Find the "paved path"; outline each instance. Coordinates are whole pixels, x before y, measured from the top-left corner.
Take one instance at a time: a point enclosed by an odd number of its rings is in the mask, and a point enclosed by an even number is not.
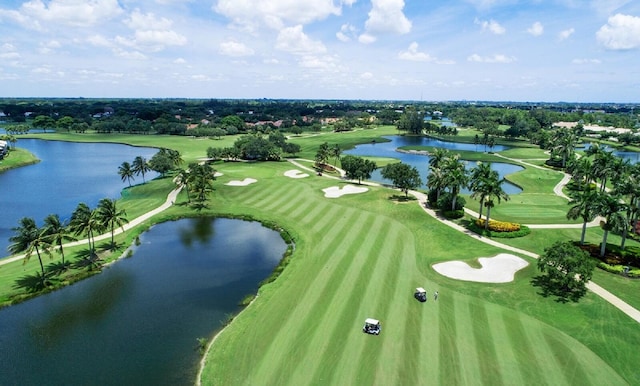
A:
[[[115,230],[114,235],[119,234],[141,224],[157,214],[171,207],[175,201],[182,187],[180,187],[173,190],[169,193],[165,202],[160,206],[136,218]],[[0,260],[0,266],[16,261],[24,259],[25,255],[23,254]],[[82,240],[74,241],[69,243],[63,244],[63,248],[76,246],[88,243],[87,238]],[[94,241],[98,241],[111,238],[111,232],[110,232],[94,237]]]

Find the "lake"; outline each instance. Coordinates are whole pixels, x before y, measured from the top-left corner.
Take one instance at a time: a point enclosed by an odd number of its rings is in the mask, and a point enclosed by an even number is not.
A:
[[[11,228],[16,227],[22,217],[32,217],[40,225],[48,214],[58,214],[62,220],[69,219],[73,211],[81,201],[94,208],[101,198],[119,198],[121,190],[129,185],[121,181],[117,168],[125,161],[130,162],[137,156],[143,156],[148,160],[156,153],[158,149],[137,147],[118,144],[94,143],[78,143],[29,139],[19,139],[16,145],[33,153],[42,161],[36,164],[9,170],[0,174],[0,250],[0,257],[7,256],[8,238],[13,235]],[[146,174],[145,179],[152,179],[158,175],[154,172]],[[137,177],[132,183],[142,183],[142,177]]]
[[[200,357],[197,339],[202,337],[210,338],[230,315],[240,311],[238,304],[245,295],[256,293],[260,281],[268,277],[286,250],[286,245],[278,233],[255,222],[226,219],[197,218],[158,224],[142,235],[133,257],[123,259],[104,269],[100,275],[11,307],[0,309],[0,385],[193,385]]]
[[[429,156],[417,154],[398,152],[397,149],[404,146],[431,146],[456,151],[484,151],[484,145],[479,145],[449,142],[434,139],[428,137],[406,136],[390,136],[386,137],[391,142],[384,142],[358,145],[353,149],[344,152],[344,154],[362,156],[373,156],[395,158],[406,164],[416,167],[420,174],[423,184],[422,188],[426,189]],[[506,163],[493,162],[490,167],[498,172],[501,178],[507,175],[524,169],[520,166]],[[502,186],[503,190],[508,194],[517,194],[523,191],[521,188],[506,181]],[[372,175],[371,180],[384,183],[391,184],[391,181],[384,179],[381,175],[381,170],[377,169]],[[497,152],[510,148],[502,145],[496,145],[492,150]],[[476,163],[470,161],[466,163],[467,170],[475,167]],[[470,193],[466,188],[462,193]]]

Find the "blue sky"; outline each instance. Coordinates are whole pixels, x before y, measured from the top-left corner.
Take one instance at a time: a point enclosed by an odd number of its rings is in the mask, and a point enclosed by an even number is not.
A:
[[[0,97],[159,97],[222,98],[378,99],[441,101],[446,100],[481,100],[597,102],[640,102],[640,0],[207,0],[34,0],[28,1],[4,0],[0,6]]]

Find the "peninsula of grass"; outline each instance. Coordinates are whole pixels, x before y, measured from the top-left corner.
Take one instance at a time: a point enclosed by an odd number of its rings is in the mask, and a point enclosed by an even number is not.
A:
[[[0,160],[0,173],[10,169],[16,168],[29,165],[34,164],[40,161],[35,155],[24,149],[18,148],[13,148],[4,158]]]
[[[504,250],[472,239],[430,217],[415,201],[399,202],[388,198],[398,193],[382,187],[372,187],[366,192],[328,200],[321,189],[347,183],[314,175],[299,180],[285,177],[284,172],[296,167],[285,161],[265,163],[219,163],[214,168],[225,174],[217,180],[206,209],[197,212],[186,204],[186,193],[181,193],[175,205],[117,240],[124,246],[134,242],[135,236],[154,223],[189,216],[247,216],[283,228],[297,245],[286,268],[276,280],[261,287],[255,300],[220,333],[206,356],[202,384],[495,384],[613,385],[640,384],[635,357],[640,340],[639,324],[596,295],[589,293],[578,303],[561,303],[541,296],[531,282],[538,273],[533,260],[523,256],[531,264],[516,274],[515,281],[501,285],[466,282],[442,277],[430,267],[435,263],[453,260],[474,261],[479,257],[494,256]],[[359,141],[370,142],[375,133],[394,134],[389,129],[320,135],[296,140],[304,147],[300,157],[313,159],[318,144],[325,142],[347,147]],[[579,239],[579,230],[533,230],[530,236],[504,240],[504,244],[529,246],[535,252],[551,244],[554,238]],[[163,179],[148,182],[149,197],[141,198],[163,202],[170,187]],[[362,325],[367,317],[380,319],[383,329],[379,337],[361,333]],[[415,286],[441,293],[437,301],[418,302],[412,296]],[[35,271],[34,258],[25,267],[17,263],[0,266],[0,276],[9,269]],[[258,182],[242,187],[224,185],[227,181],[254,178]],[[615,293],[628,283],[612,280],[602,286]],[[175,148],[163,138],[154,146]],[[133,190],[123,205],[134,205]],[[598,239],[597,230],[589,230],[588,239]],[[492,217],[511,222],[494,214],[501,204],[492,210]],[[189,159],[203,156],[190,150]],[[633,291],[619,290],[624,296],[632,296]],[[6,285],[7,276],[0,277],[0,284]]]

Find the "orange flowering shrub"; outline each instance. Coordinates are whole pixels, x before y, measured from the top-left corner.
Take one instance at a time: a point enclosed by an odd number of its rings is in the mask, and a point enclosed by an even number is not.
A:
[[[490,218],[488,229],[494,232],[516,232],[521,229],[521,225],[517,223],[504,222],[500,221],[492,220]],[[484,229],[485,225],[485,219],[475,219],[475,223],[477,227]]]

